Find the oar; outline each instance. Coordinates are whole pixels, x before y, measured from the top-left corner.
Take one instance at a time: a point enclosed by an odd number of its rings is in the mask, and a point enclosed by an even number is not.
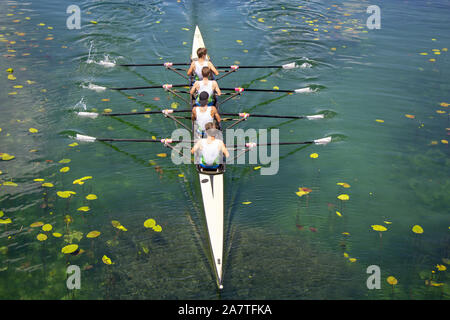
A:
[[[175,87],[187,87],[190,85],[186,84],[174,84],[176,85],[168,84],[164,84],[162,85],[147,86],[133,87],[127,87],[109,88],[112,90],[116,90],[120,91],[127,90],[134,90],[147,89],[151,89],[162,88],[167,89]]]
[[[142,64],[119,64],[119,66],[130,67],[150,66],[162,66],[166,67],[170,65],[171,66],[187,66],[191,64],[189,63],[169,63],[165,62],[167,63],[160,63]]]
[[[323,114],[312,115],[310,116],[293,116],[273,115],[264,115],[258,114],[238,113],[220,113],[221,116],[230,116],[251,117],[272,118],[276,118],[297,119],[304,119],[313,120],[325,118]]]
[[[230,148],[243,148],[243,147],[247,148],[251,148],[256,146],[260,146],[281,145],[289,145],[308,144],[325,145],[331,142],[332,138],[331,136],[329,137],[323,138],[310,141],[294,142],[288,142],[268,143],[246,143],[245,146],[237,146],[227,147]]]
[[[163,114],[164,109],[160,111],[150,111],[138,112],[118,113],[105,113],[85,112],[77,112],[77,115],[81,117],[86,117],[94,119],[98,117],[99,116],[124,116],[135,115],[156,114]],[[191,109],[181,110],[177,110],[167,109],[170,110],[170,113],[190,112],[192,111]]]
[[[188,66],[191,64],[189,63],[176,63],[167,62],[163,63],[159,63],[137,64],[119,64],[119,66],[130,67],[152,66],[162,66],[166,67],[173,66]],[[258,68],[276,68],[289,69],[298,68],[298,65],[294,62],[282,65],[277,65],[255,66],[243,66],[239,65],[236,67],[241,68],[245,68],[249,69]],[[219,66],[215,68],[231,68],[236,66]]]
[[[160,143],[166,144],[173,143],[179,143],[183,142],[188,143],[192,143],[193,141],[187,140],[183,140],[161,139],[157,140],[149,139],[127,139],[105,138],[98,138],[90,136],[78,134],[76,134],[75,139],[85,142],[93,142],[97,141],[104,142],[139,142]]]
[[[316,91],[308,87],[297,89],[292,90],[272,89],[263,89],[243,88],[239,87],[233,88],[221,88],[223,87],[219,88],[223,91],[237,91],[241,92],[245,91],[254,92],[271,92],[290,93],[306,93],[313,92]]]
[[[259,65],[251,66],[243,66],[239,65],[225,66],[217,66],[216,68],[220,69],[225,68],[237,69],[238,68],[247,69],[266,68],[274,68],[291,69],[298,68],[298,66],[295,62],[291,62],[293,63],[290,63],[282,65],[275,65],[257,66]]]

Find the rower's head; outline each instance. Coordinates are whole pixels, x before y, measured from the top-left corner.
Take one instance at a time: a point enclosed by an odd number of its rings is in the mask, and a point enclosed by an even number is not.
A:
[[[207,54],[207,49],[205,48],[200,48],[198,49],[197,50],[197,57],[201,59],[201,58],[205,58]]]
[[[204,91],[202,91],[199,95],[199,102],[200,106],[207,106],[209,98],[209,96],[208,92]]]
[[[216,138],[219,132],[216,127],[216,125],[212,122],[208,122],[205,126],[205,130],[208,137],[211,137]]]
[[[202,68],[202,73],[203,79],[208,78],[209,78],[210,74],[210,68],[205,66],[205,67]]]

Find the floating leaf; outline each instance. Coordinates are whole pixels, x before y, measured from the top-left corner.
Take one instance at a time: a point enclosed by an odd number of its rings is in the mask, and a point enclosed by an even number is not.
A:
[[[8,224],[12,223],[12,220],[9,218],[5,218],[7,219],[0,219],[0,224]]]
[[[63,173],[68,172],[70,169],[70,167],[64,167],[60,169],[60,172]]]
[[[0,217],[3,217],[4,216],[4,212],[2,211],[0,211]]]
[[[0,156],[3,161],[7,161],[11,160],[15,158],[15,156],[5,153],[0,153]]]
[[[357,261],[357,259],[355,258],[349,258],[349,261],[352,262],[352,263]]]
[[[164,157],[162,158],[167,157],[167,154],[165,153],[160,153],[156,155],[159,157]]]
[[[253,203],[249,201],[245,201],[247,202],[242,202],[242,204],[247,205]]]
[[[157,226],[153,227],[153,230],[156,232],[161,232],[162,231],[162,227],[159,225],[155,225]]]
[[[64,198],[69,198],[72,194],[76,194],[75,192],[71,191],[58,191],[57,194],[59,197]]]
[[[94,194],[90,194],[86,196],[86,199],[89,200],[96,200],[98,197]]]
[[[67,146],[74,147],[79,145],[77,144],[79,143],[75,142],[70,144]]]
[[[65,254],[71,254],[75,252],[77,249],[78,251],[79,246],[76,244],[71,244],[69,245],[68,245],[62,248],[61,252]]]
[[[44,183],[40,186],[45,187],[53,187],[55,186],[51,183],[47,182],[48,183]]]
[[[10,181],[5,181],[7,182],[3,182],[4,187],[5,186],[9,186],[16,187],[19,185],[15,183]]]
[[[46,224],[42,226],[42,230],[47,232],[52,230],[53,228],[51,224]]]
[[[375,121],[380,123],[384,123],[384,120],[380,119],[376,119]]]
[[[153,219],[147,219],[144,223],[144,227],[147,228],[152,228],[156,225],[156,221]]]
[[[439,271],[445,271],[447,269],[445,265],[437,264],[436,267],[438,270]]]
[[[349,196],[346,194],[342,194],[337,197],[339,200],[345,201],[349,200]]]
[[[395,285],[399,282],[398,281],[395,277],[391,276],[390,276],[387,278],[387,282],[391,285]]]
[[[311,155],[310,153],[310,158],[314,158],[312,159],[318,158],[319,155],[316,153],[312,153]]]
[[[79,208],[78,207],[77,211],[81,211],[86,212],[90,210],[91,209],[87,206],[83,206]]]
[[[108,265],[111,265],[112,264],[112,260],[108,257],[105,255],[102,257],[103,264],[104,263]]]
[[[336,211],[336,214],[340,217],[342,217],[342,214],[338,211]]]
[[[413,232],[417,234],[422,234],[424,231],[422,227],[418,225],[414,225],[412,229]]]
[[[59,161],[58,162],[58,163],[65,164],[72,162],[71,161],[71,159],[63,159]]]
[[[351,187],[348,183],[342,182],[338,182],[337,185],[339,185],[345,188],[350,188]]]
[[[86,236],[88,238],[94,238],[98,237],[101,233],[100,231],[93,231],[89,232]]]
[[[372,226],[373,230],[382,232],[387,230],[387,228],[381,225],[372,225],[371,228]]]
[[[255,166],[253,169],[256,171],[257,170],[261,169],[261,166]]]
[[[45,181],[45,180],[41,178],[37,178],[32,181],[38,182],[42,182]]]
[[[38,129],[34,128],[30,128],[29,131],[31,133],[38,133]]]
[[[48,238],[47,235],[41,233],[37,235],[37,240],[42,241],[48,240],[46,239]]]
[[[36,222],[35,222],[30,225],[30,227],[34,228],[36,227],[40,227],[44,225],[44,223],[40,221]]]
[[[406,114],[405,113],[405,117],[412,119],[416,118],[415,117],[414,115]]]
[[[63,235],[62,234],[57,232],[56,232],[52,234],[54,237],[59,238]]]

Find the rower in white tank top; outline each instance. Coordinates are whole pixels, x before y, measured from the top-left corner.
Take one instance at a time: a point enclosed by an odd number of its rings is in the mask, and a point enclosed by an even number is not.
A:
[[[187,72],[187,76],[192,76],[196,75],[200,80],[204,78],[203,73],[202,75],[202,70],[204,67],[208,67],[216,76],[220,74],[209,59],[207,53],[207,49],[205,48],[198,48],[197,53],[197,58],[194,57],[193,61],[191,63],[190,67]]]
[[[208,61],[206,60],[202,62],[198,61],[194,61],[195,68],[194,71],[199,80],[201,80],[203,79],[202,70],[204,67],[208,67]]]
[[[229,157],[229,153],[225,145],[222,140],[216,138],[219,133],[214,124],[210,122],[205,125],[206,132],[207,134],[207,138],[199,139],[191,150],[192,155],[198,151],[200,152],[199,165],[205,168],[217,168],[222,162],[222,155],[225,155],[225,157]]]
[[[205,129],[205,125],[210,122],[213,122],[213,118],[211,114],[211,110],[212,108],[211,106],[207,106],[205,111],[204,107],[195,107],[196,118],[196,122],[199,130],[204,131]]]
[[[215,118],[218,127],[220,127],[221,118],[215,106],[207,106],[209,98],[209,95],[204,91],[199,94],[199,106],[193,108],[192,113],[192,120],[196,121],[197,128],[196,130],[200,137],[203,137],[205,134],[206,123],[212,123]]]
[[[214,166],[220,163],[221,147],[221,145],[224,143],[220,140],[214,140],[202,139],[200,140],[201,146],[200,145],[201,155],[201,163],[205,166]]]

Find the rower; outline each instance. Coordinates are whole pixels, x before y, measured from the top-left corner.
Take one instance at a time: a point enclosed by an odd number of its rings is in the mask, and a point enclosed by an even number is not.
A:
[[[202,80],[204,76],[203,77],[202,70],[205,66],[206,67],[210,68],[213,73],[217,76],[219,73],[212,63],[211,63],[207,57],[207,49],[205,48],[201,48],[197,49],[197,55],[198,59],[193,61],[192,62],[190,67],[188,70],[187,74],[188,76],[195,75],[197,79],[195,80]]]
[[[197,128],[197,132],[202,139],[205,135],[205,130],[206,124],[212,122],[216,119],[217,124],[220,129],[220,124],[221,120],[220,116],[215,106],[208,106],[209,95],[205,90],[199,94],[199,99],[198,99],[200,106],[195,106],[192,110],[192,120],[196,121]]]
[[[209,106],[214,105],[213,96],[214,98],[214,92],[219,96],[221,95],[221,91],[216,81],[214,80],[209,80],[208,77],[210,73],[210,68],[208,67],[203,67],[202,71],[203,77],[203,79],[195,82],[192,87],[190,91],[191,96],[192,94],[193,96],[196,91],[198,93],[196,101],[196,105],[200,106],[198,99],[199,99],[199,94],[204,91],[208,92],[209,97],[208,104]]]
[[[229,158],[229,153],[225,145],[222,140],[216,138],[220,131],[216,129],[214,123],[210,122],[205,125],[206,130],[207,138],[203,138],[197,141],[193,148],[191,150],[192,155],[199,150],[200,152],[200,159],[199,164],[202,168],[209,169],[217,169],[222,162],[221,160],[223,155]]]

